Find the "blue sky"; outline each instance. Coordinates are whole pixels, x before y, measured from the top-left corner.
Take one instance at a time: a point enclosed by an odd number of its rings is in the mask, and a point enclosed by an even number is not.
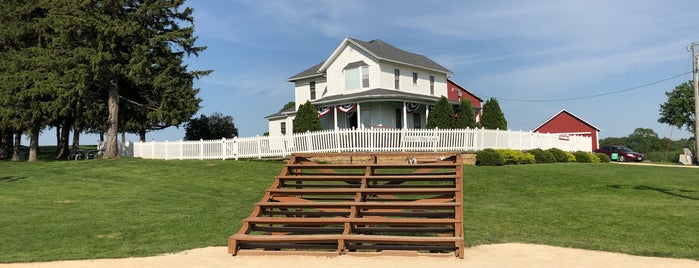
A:
[[[293,100],[293,84],[285,81],[291,76],[327,58],[346,36],[366,41],[380,39],[401,49],[424,55],[453,71],[451,79],[483,99],[497,97],[510,129],[527,131],[536,127],[564,108],[601,129],[600,138],[628,136],[638,127],[653,129],[661,137],[670,137],[672,127],[657,123],[659,105],[667,100],[664,93],[691,79],[691,65],[691,55],[686,48],[694,41],[699,41],[696,29],[699,20],[688,11],[699,10],[699,1],[646,0],[596,1],[455,1],[297,0],[214,0],[210,1],[189,1],[185,4],[193,8],[198,45],[209,46],[199,57],[186,60],[190,69],[213,69],[214,73],[195,82],[202,100],[200,115],[218,112],[232,116],[241,136],[261,135],[268,130],[265,116],[275,113],[286,103]],[[184,136],[184,127],[147,133],[148,141],[181,140]],[[678,76],[653,85],[599,97],[560,101],[566,99],[611,93]],[[689,132],[674,128],[672,139],[691,137]],[[81,139],[82,144],[94,144],[97,138],[89,135]],[[50,143],[55,135],[52,130],[41,135]],[[138,137],[130,135],[126,138],[135,142]]]

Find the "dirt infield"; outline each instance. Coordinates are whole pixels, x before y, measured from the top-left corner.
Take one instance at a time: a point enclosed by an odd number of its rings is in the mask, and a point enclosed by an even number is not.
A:
[[[483,245],[465,249],[465,259],[442,256],[438,257],[422,256],[409,257],[387,256],[360,257],[354,256],[321,257],[288,255],[284,256],[232,256],[227,253],[227,247],[212,247],[190,250],[178,253],[151,257],[135,258],[86,260],[80,261],[64,261],[36,263],[0,264],[0,267],[10,267],[14,268],[27,267],[39,268],[46,267],[108,267],[248,267],[303,268],[326,267],[378,267],[387,268],[391,267],[410,268],[437,267],[441,268],[462,267],[632,267],[636,268],[651,267],[699,267],[699,261],[695,260],[634,256],[623,254],[539,245],[508,243],[510,244]]]

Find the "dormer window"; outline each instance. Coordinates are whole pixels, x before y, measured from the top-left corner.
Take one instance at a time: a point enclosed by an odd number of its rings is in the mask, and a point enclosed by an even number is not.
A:
[[[348,63],[343,70],[344,71],[345,85],[345,90],[356,90],[361,88],[365,88],[369,87],[369,66],[363,61]]]

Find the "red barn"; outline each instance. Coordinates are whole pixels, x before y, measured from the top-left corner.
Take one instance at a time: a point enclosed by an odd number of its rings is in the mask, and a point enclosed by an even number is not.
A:
[[[561,133],[578,135],[591,137],[592,143],[592,149],[593,151],[599,147],[598,138],[599,128],[598,128],[564,109],[533,130],[533,132],[548,133]]]
[[[482,104],[483,100],[478,97],[459,85],[447,78],[447,87],[448,99],[456,102],[460,102],[462,98],[467,98],[471,103],[475,110],[475,116],[476,122],[480,122],[480,119],[482,115]]]

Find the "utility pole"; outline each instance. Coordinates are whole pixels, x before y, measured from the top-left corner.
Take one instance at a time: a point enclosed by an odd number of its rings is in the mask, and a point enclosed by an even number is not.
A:
[[[698,160],[699,160],[699,138],[698,140],[699,132],[699,120],[697,119],[699,116],[699,87],[698,85],[699,81],[698,76],[699,64],[697,55],[696,50],[696,44],[694,41],[691,46],[693,70],[693,82],[694,94],[695,116],[695,133],[694,131],[695,137],[695,160]],[[695,163],[699,162],[699,161],[695,161]]]

